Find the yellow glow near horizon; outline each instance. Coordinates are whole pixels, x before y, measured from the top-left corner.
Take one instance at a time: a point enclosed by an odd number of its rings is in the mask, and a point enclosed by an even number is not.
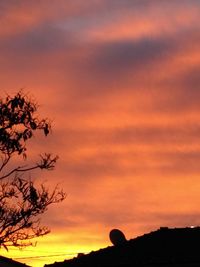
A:
[[[58,154],[60,158],[53,172],[32,172],[29,177],[35,179],[37,183],[44,182],[51,190],[57,183],[68,194],[65,202],[52,206],[42,217],[42,223],[53,231],[48,235],[38,239],[38,245],[21,251],[12,248],[8,253],[1,248],[1,255],[17,259],[35,267],[73,257],[80,253],[86,253],[111,245],[108,237],[109,231],[113,228],[120,228],[129,239],[156,229],[161,226],[180,227],[198,225],[199,220],[200,162],[200,145],[199,141],[200,123],[200,80],[199,76],[200,62],[199,44],[200,34],[199,17],[200,3],[193,1],[90,1],[72,1],[58,0],[37,2],[32,0],[17,4],[2,0],[0,37],[1,51],[0,77],[1,83],[1,97],[14,93],[22,88],[39,103],[38,116],[51,118],[53,132],[47,139],[37,134],[28,145],[28,160],[37,160],[37,155],[44,152]],[[13,164],[20,163],[14,158]]]

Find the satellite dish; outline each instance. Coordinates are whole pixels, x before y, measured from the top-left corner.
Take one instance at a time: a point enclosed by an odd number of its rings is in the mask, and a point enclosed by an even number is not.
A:
[[[113,229],[110,231],[109,238],[110,236],[110,240],[114,246],[118,246],[123,244],[127,241],[125,236],[122,231],[121,231],[118,229]]]

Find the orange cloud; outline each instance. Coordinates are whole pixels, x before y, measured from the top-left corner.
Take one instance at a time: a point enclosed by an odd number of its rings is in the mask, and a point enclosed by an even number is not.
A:
[[[53,118],[53,134],[47,139],[41,136],[34,139],[30,147],[30,157],[36,157],[39,152],[52,152],[59,155],[60,159],[54,172],[44,173],[31,173],[37,182],[45,180],[51,189],[57,182],[68,194],[67,200],[59,206],[51,207],[43,219],[44,224],[49,225],[53,232],[39,241],[38,246],[23,252],[24,257],[54,254],[67,254],[43,258],[27,259],[27,263],[39,267],[48,262],[58,261],[73,256],[78,252],[87,252],[109,245],[108,234],[110,229],[114,227],[122,228],[128,239],[161,226],[182,226],[198,224],[199,214],[199,162],[200,158],[199,129],[200,112],[199,107],[200,86],[199,73],[200,65],[199,42],[199,4],[195,1],[166,1],[102,1],[74,1],[68,4],[63,0],[55,0],[48,4],[42,0],[39,4],[34,1],[19,4],[15,1],[1,1],[2,26],[0,32],[1,63],[0,67],[1,89],[2,97],[5,92],[12,93],[23,87],[40,103],[39,114]],[[8,254],[12,257],[18,257],[22,254],[13,250]]]

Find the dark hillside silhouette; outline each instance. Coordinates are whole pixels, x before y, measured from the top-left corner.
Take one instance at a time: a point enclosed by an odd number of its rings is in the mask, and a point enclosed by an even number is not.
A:
[[[120,245],[109,247],[75,258],[63,262],[46,265],[44,267],[91,267],[130,267],[139,266],[152,267],[156,266],[169,267],[171,266],[176,267],[191,267],[200,266],[200,254],[199,250],[200,238],[200,227],[190,228],[191,227],[183,228],[177,228],[171,229],[166,227],[162,227],[158,230],[130,240]]]
[[[13,260],[12,259],[1,256],[0,257],[0,267],[31,267],[27,265]]]

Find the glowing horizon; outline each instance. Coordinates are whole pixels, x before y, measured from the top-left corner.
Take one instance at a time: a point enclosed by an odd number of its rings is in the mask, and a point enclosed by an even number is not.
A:
[[[13,258],[21,258],[60,254],[66,255],[38,258],[19,259],[19,261],[38,267],[73,256],[80,252],[87,252],[111,245],[108,235],[112,228],[120,228],[129,239],[163,226],[182,227],[199,224],[200,160],[199,125],[200,113],[200,81],[199,18],[200,4],[196,1],[162,1],[154,0],[148,1],[90,0],[86,2],[78,0],[68,3],[64,0],[40,1],[39,4],[31,0],[26,2],[1,0],[1,25],[0,32],[1,62],[0,68],[1,88],[1,97],[17,92],[21,87],[39,103],[38,113],[53,120],[53,134],[46,139],[39,135],[28,149],[32,157],[41,152],[51,152],[60,156],[55,171],[46,173],[37,173],[37,181],[45,181],[51,187],[58,183],[66,192],[68,196],[63,203],[50,207],[47,213],[42,218],[43,223],[51,228],[51,232],[48,236],[38,239],[38,245],[34,248],[28,248],[22,252],[14,249],[8,253],[1,249],[2,255]]]

